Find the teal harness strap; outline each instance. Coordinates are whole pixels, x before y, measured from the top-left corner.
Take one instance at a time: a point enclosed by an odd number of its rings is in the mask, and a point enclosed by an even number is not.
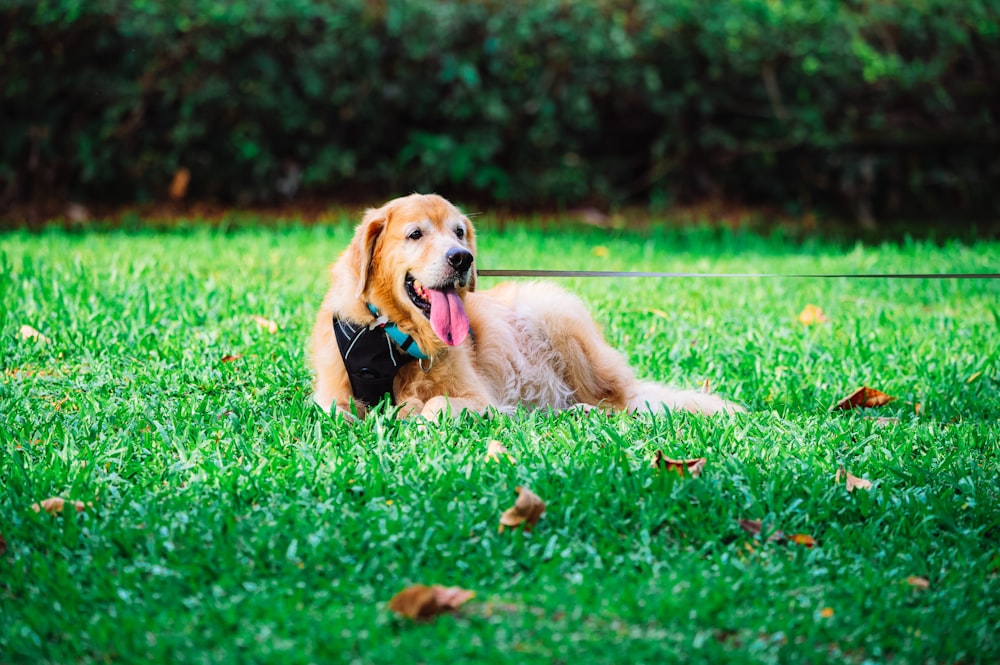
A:
[[[399,348],[411,356],[419,360],[425,360],[429,357],[423,353],[411,336],[407,335],[403,332],[394,324],[386,322],[379,325],[392,342],[396,344]],[[381,316],[378,311],[370,302],[367,306],[369,310],[377,319]]]

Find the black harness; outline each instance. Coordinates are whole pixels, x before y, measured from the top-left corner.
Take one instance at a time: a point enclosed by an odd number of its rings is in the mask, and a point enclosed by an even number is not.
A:
[[[406,335],[393,325],[387,325],[377,320],[372,326],[356,325],[334,318],[333,325],[337,341],[350,381],[355,400],[371,405],[378,404],[387,394],[394,405],[395,399],[392,389],[394,378],[399,368],[419,358],[426,358],[412,338]]]

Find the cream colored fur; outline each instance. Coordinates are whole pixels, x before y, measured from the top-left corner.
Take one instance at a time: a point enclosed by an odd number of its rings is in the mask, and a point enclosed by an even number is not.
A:
[[[637,379],[621,354],[610,347],[580,299],[549,283],[506,283],[484,291],[475,291],[474,267],[467,287],[458,289],[471,325],[471,335],[461,345],[452,347],[440,340],[422,311],[407,296],[404,283],[408,272],[427,285],[450,279],[446,253],[455,247],[476,253],[473,225],[453,206],[440,196],[413,194],[368,211],[347,248],[332,268],[332,283],[317,316],[311,342],[311,359],[315,373],[314,399],[322,408],[350,414],[353,397],[350,384],[333,332],[333,317],[367,326],[374,318],[365,305],[370,302],[413,339],[433,361],[426,372],[416,361],[401,367],[394,381],[394,395],[403,415],[418,413],[433,419],[443,412],[457,414],[466,409],[481,413],[490,408],[510,413],[519,407],[565,409],[581,404],[611,410],[681,409],[706,414],[744,410],[737,405],[701,391],[680,390]],[[354,404],[362,417],[368,405]],[[415,228],[421,231],[420,239],[409,237]]]

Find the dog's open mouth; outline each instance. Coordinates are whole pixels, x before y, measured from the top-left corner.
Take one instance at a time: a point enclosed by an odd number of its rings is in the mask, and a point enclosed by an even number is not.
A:
[[[425,316],[430,319],[431,309],[430,295],[425,287],[410,274],[407,274],[405,280],[405,287],[407,294],[411,300],[418,308],[422,310]]]
[[[409,273],[405,277],[405,289],[408,296],[415,306],[419,308],[430,321],[432,327],[441,340],[452,347],[462,343],[468,335],[470,324],[461,298],[454,285],[447,285],[437,288],[427,288]]]

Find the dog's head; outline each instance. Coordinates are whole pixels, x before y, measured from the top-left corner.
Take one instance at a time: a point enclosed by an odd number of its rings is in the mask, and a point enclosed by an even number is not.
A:
[[[461,298],[475,287],[475,237],[472,224],[456,207],[440,196],[415,194],[392,200],[379,208],[368,210],[357,230],[348,252],[357,266],[358,282],[357,296],[376,306],[398,325],[419,330],[429,326],[441,341],[450,346],[460,345],[469,333],[469,321]]]

